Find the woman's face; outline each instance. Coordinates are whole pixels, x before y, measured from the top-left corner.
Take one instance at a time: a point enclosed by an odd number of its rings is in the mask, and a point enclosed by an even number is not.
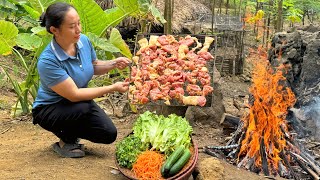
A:
[[[70,8],[65,15],[64,20],[58,29],[56,29],[55,34],[54,32],[55,37],[60,39],[66,42],[75,43],[77,43],[80,38],[81,28],[80,19],[78,14],[75,9],[71,8]]]

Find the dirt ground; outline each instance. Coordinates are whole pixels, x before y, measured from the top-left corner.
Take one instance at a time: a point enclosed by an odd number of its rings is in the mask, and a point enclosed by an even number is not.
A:
[[[1,90],[0,100],[1,104],[0,111],[0,179],[100,179],[115,180],[128,179],[116,170],[115,157],[115,144],[130,132],[137,115],[133,114],[120,118],[113,116],[110,108],[105,108],[106,112],[111,116],[118,130],[118,137],[115,143],[109,145],[96,144],[85,140],[80,141],[85,144],[86,157],[77,159],[60,158],[52,149],[51,144],[59,140],[54,135],[38,126],[33,125],[30,116],[21,117],[13,119],[9,117],[9,108],[13,105],[15,97],[14,93],[5,90]],[[213,180],[218,179],[263,179],[265,178],[244,170],[240,169],[221,160],[216,159],[217,164],[212,167],[207,167],[207,173],[216,175],[205,178]],[[193,138],[198,147],[221,144],[225,143],[225,136],[221,127],[212,127],[209,125],[201,124],[193,127],[194,131]],[[234,84],[226,83],[226,88],[235,87],[231,89],[236,93],[236,89],[244,91],[249,86],[246,84]],[[199,157],[197,165],[208,160],[212,157],[204,153],[199,148]],[[235,93],[226,94],[226,100]]]

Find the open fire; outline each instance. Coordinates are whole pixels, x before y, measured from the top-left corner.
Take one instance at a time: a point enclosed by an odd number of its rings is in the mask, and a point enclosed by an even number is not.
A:
[[[248,103],[249,113],[244,116],[239,123],[237,130],[229,141],[226,146],[221,147],[215,146],[206,146],[204,149],[208,154],[220,157],[222,156],[216,152],[222,151],[227,159],[241,167],[257,173],[262,172],[267,176],[279,176],[287,178],[302,179],[299,175],[298,170],[305,172],[314,179],[319,179],[320,173],[320,168],[318,163],[305,151],[301,147],[293,135],[289,132],[289,128],[286,119],[288,111],[295,104],[296,100],[295,96],[291,89],[286,84],[286,78],[283,76],[287,68],[283,65],[276,68],[272,67],[267,59],[267,55],[263,50],[259,49],[254,55],[254,70],[252,76],[252,85],[249,92],[252,96],[250,105]]]
[[[279,169],[280,164],[284,164],[281,157],[281,153],[288,150],[292,150],[292,147],[288,146],[286,142],[286,134],[289,134],[286,121],[287,110],[295,104],[295,97],[291,89],[285,86],[285,77],[282,75],[285,70],[284,65],[274,70],[269,63],[266,54],[260,52],[259,57],[255,58],[254,67],[254,71],[252,77],[253,83],[250,89],[250,93],[252,94],[254,101],[252,105],[249,105],[250,109],[248,115],[243,118],[244,123],[244,127],[246,131],[244,138],[242,142],[239,154],[239,158],[244,156],[243,160],[238,164],[245,167],[249,163],[253,163],[251,168],[256,169],[262,169],[265,175],[273,174],[276,175]]]

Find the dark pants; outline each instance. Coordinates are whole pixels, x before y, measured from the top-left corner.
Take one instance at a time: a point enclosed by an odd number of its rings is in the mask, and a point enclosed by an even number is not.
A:
[[[111,143],[115,141],[117,136],[117,130],[110,118],[106,114],[93,100],[89,101],[75,102],[71,102],[67,100],[62,100],[60,102],[35,108],[32,112],[33,116],[33,123],[38,124],[43,128],[54,133],[59,138],[66,143],[75,143],[77,138],[86,139],[93,142],[98,143],[102,143],[107,144]]]

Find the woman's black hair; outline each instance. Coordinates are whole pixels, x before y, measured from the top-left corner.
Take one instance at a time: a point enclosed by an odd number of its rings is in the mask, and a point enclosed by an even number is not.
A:
[[[40,24],[42,27],[46,27],[46,30],[50,33],[52,34],[52,32],[50,32],[50,27],[52,26],[58,28],[59,28],[62,23],[67,12],[70,8],[74,8],[75,9],[72,5],[66,3],[58,2],[57,3],[51,4],[46,10],[40,17]]]

